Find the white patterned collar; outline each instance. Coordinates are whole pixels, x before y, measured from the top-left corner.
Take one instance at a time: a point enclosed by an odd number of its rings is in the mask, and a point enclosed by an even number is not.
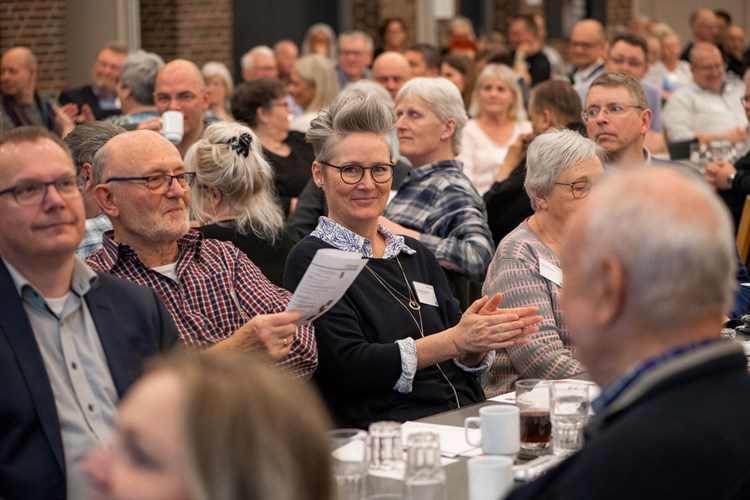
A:
[[[374,258],[371,240],[359,235],[344,227],[327,217],[321,216],[316,228],[310,235],[316,237],[342,251],[352,252],[361,254],[364,258]],[[383,259],[392,259],[402,252],[410,255],[417,252],[406,244],[402,235],[395,235],[379,223],[378,230],[385,238],[385,249]]]

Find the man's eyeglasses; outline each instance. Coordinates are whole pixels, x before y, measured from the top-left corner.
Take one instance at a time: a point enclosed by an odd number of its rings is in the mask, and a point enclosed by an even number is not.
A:
[[[195,172],[185,172],[174,175],[165,174],[137,177],[112,177],[107,179],[104,183],[115,182],[139,181],[144,183],[147,188],[152,192],[156,194],[164,194],[168,192],[172,185],[175,179],[183,190],[188,191],[194,184],[196,176]]]
[[[613,103],[605,106],[603,108],[598,106],[592,106],[582,111],[581,116],[584,122],[586,122],[590,119],[596,119],[603,109],[606,115],[613,116],[620,116],[627,112],[628,109],[633,108],[643,110],[646,108],[636,105],[627,105],[623,104]]]
[[[4,190],[0,191],[0,195],[12,193],[16,201],[20,205],[34,205],[43,202],[45,198],[50,185],[54,185],[57,192],[64,199],[73,199],[81,196],[78,179],[74,176],[68,176],[50,182],[36,181],[26,181]]]
[[[155,103],[165,106],[169,105],[174,98],[181,104],[186,104],[190,103],[198,97],[194,92],[185,91],[174,95],[160,93],[156,93],[154,96]]]
[[[339,170],[342,180],[347,184],[353,185],[358,183],[364,178],[365,170],[369,170],[373,181],[377,183],[385,183],[392,179],[394,166],[390,164],[386,164],[376,165],[372,167],[364,167],[357,165],[350,165],[338,166],[324,161],[318,160],[318,162],[325,165]]]
[[[555,183],[555,185],[564,186],[570,187],[572,195],[575,199],[580,199],[586,197],[590,191],[593,184],[589,181],[579,181],[571,183]]]

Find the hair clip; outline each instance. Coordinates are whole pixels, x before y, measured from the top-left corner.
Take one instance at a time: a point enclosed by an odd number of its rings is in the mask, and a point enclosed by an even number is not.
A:
[[[242,133],[240,136],[231,138],[228,142],[232,148],[238,155],[242,155],[248,158],[250,145],[252,141],[252,136],[248,133]]]

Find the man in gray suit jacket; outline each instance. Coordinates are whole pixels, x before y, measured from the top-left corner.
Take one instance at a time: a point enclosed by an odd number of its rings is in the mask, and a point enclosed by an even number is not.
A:
[[[0,498],[15,499],[89,498],[82,471],[85,458],[93,448],[110,443],[116,403],[137,377],[144,359],[170,347],[176,342],[176,326],[155,292],[94,271],[74,256],[84,231],[85,214],[72,160],[64,144],[52,134],[38,127],[21,127],[0,135],[0,381]]]

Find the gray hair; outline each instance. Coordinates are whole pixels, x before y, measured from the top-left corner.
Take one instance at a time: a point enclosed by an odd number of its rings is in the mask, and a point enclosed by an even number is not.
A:
[[[481,112],[478,96],[479,90],[486,80],[492,78],[497,78],[503,81],[510,89],[513,95],[513,101],[508,110],[508,116],[511,120],[518,121],[527,119],[527,115],[524,107],[523,96],[518,82],[518,78],[514,71],[505,64],[487,64],[476,80],[471,98],[471,103],[469,109],[469,115],[475,118],[479,116]]]
[[[343,40],[360,40],[364,42],[367,50],[371,54],[373,53],[374,45],[373,38],[368,34],[362,31],[358,30],[353,30],[351,31],[344,32],[339,35],[338,40],[339,46]]]
[[[393,111],[379,98],[367,91],[354,89],[336,99],[329,108],[321,111],[311,123],[306,135],[306,142],[312,145],[317,161],[328,161],[333,157],[335,146],[350,135],[360,133],[370,133],[382,136],[392,159],[393,150],[390,138],[394,125]]]
[[[329,39],[329,48],[327,57],[332,60],[336,58],[336,35],[333,29],[328,24],[322,23],[316,23],[308,28],[301,46],[301,55],[307,55],[313,53],[311,47],[311,39],[316,32],[323,32]]]
[[[339,96],[343,98],[352,96],[359,92],[369,92],[382,101],[383,104],[389,108],[394,115],[393,117],[395,122],[395,107],[393,101],[388,92],[383,86],[371,80],[363,79],[349,84],[340,92]]]
[[[602,150],[591,140],[574,131],[566,129],[552,129],[536,137],[528,147],[526,162],[527,173],[524,183],[524,187],[531,202],[532,208],[536,211],[535,197],[545,197],[551,193],[562,173],[583,161],[589,159],[596,158],[601,160],[603,156]]]
[[[709,185],[693,175],[670,167],[652,167],[630,172],[612,172],[592,193],[598,203],[588,219],[581,246],[584,250],[578,258],[588,276],[594,278],[595,267],[605,255],[615,254],[626,270],[628,282],[628,302],[632,314],[647,324],[657,325],[690,323],[716,313],[717,308],[723,312],[730,311],[736,289],[736,250],[733,224],[726,207]],[[703,200],[696,203],[696,194]],[[666,183],[664,176],[672,177]]]
[[[70,149],[77,173],[80,171],[81,166],[85,163],[93,164],[96,153],[109,139],[121,133],[125,132],[125,129],[108,121],[96,121],[81,124],[72,130],[64,139],[64,141]]]
[[[234,86],[231,74],[227,67],[223,63],[216,61],[210,61],[203,65],[201,72],[204,79],[207,79],[216,76],[220,76],[227,90],[227,95],[231,95],[234,89]]]
[[[284,218],[282,210],[275,193],[273,169],[264,158],[260,142],[249,127],[240,123],[219,121],[207,127],[201,140],[191,146],[184,159],[186,169],[196,173],[196,181],[191,200],[191,209],[194,217],[202,224],[209,224],[217,222],[217,215],[207,203],[211,195],[210,188],[215,188],[222,194],[223,200],[231,210],[239,214],[235,221],[236,230],[244,235],[251,232],[260,238],[274,242],[283,228]],[[229,141],[239,138],[245,134],[250,137],[249,151],[247,156],[235,150]]]
[[[340,90],[340,88],[333,61],[319,54],[308,54],[296,60],[293,67],[306,82],[315,88],[315,94],[312,100],[305,110],[307,112],[314,112],[326,107],[336,98]]]
[[[598,86],[606,88],[623,88],[627,90],[631,99],[632,105],[637,106],[643,109],[649,109],[647,99],[642,86],[638,80],[628,73],[622,72],[605,72],[593,80],[587,92],[587,96],[590,89]]]
[[[131,90],[131,94],[137,103],[144,105],[154,105],[154,99],[153,97],[156,79],[159,72],[164,65],[163,59],[158,55],[154,53],[139,50],[128,55],[123,62],[121,75],[120,84],[123,89],[127,88]]]
[[[455,131],[451,139],[451,144],[454,155],[458,155],[461,151],[462,131],[468,119],[463,100],[457,87],[447,79],[443,78],[417,77],[406,82],[396,96],[396,105],[403,98],[416,97],[424,101],[440,120],[444,122],[452,118],[455,120]]]
[[[252,48],[242,56],[241,61],[241,66],[243,71],[251,71],[253,67],[254,63],[254,55],[259,54],[264,55],[275,58],[275,54],[273,50],[269,47],[265,45],[261,45]]]

